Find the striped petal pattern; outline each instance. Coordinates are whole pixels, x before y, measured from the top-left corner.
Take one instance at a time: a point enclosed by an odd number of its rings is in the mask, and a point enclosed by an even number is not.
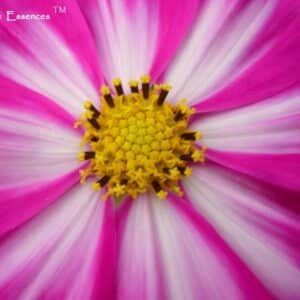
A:
[[[2,299],[91,299],[96,290],[102,285],[96,282],[98,269],[98,250],[102,245],[106,220],[108,218],[106,204],[98,200],[100,195],[92,191],[89,186],[78,186],[66,194],[56,203],[50,206],[43,213],[3,240],[0,249],[0,259],[2,267],[0,273],[0,294]]]
[[[207,218],[220,234],[243,260],[269,290],[280,299],[298,299],[300,295],[298,280],[300,273],[299,267],[300,251],[299,239],[300,235],[299,211],[287,208],[288,202],[297,201],[297,194],[293,196],[283,192],[273,192],[269,186],[258,183],[251,179],[213,164],[200,168],[195,168],[194,178],[186,181],[184,185],[190,200],[197,209]]]
[[[12,7],[24,13],[51,13],[52,19],[48,22],[38,22],[34,21],[22,22],[6,22],[2,20],[0,24],[0,34],[1,38],[0,49],[0,74],[50,98],[59,105],[67,110],[76,118],[81,112],[83,102],[89,99],[98,100],[97,90],[102,81],[102,76],[99,71],[97,58],[93,42],[78,6],[74,1],[61,2],[66,4],[68,8],[68,22],[61,16],[53,14],[53,7],[57,5],[57,1],[48,1],[46,7],[44,1],[35,1],[30,5],[25,1],[5,1],[1,2],[0,11],[9,11]]]
[[[273,299],[300,300],[299,280],[300,276],[300,183],[300,116],[299,87],[300,3],[292,0],[275,1],[269,0],[204,0],[177,1],[165,0],[63,0],[58,4],[66,7],[66,15],[54,13],[55,0],[3,0],[0,4],[0,12],[13,9],[25,13],[51,13],[51,21],[8,22],[0,17],[0,299],[38,299],[176,300],[206,299],[211,300]],[[185,97],[196,110],[190,127],[203,133],[201,145],[207,145],[206,162],[202,165],[193,165],[193,175],[182,182],[184,197],[170,196],[163,202],[149,191],[134,201],[128,197],[119,202],[111,198],[101,201],[104,192],[93,192],[89,178],[84,186],[79,184],[79,164],[76,158],[82,133],[72,126],[82,111],[82,103],[88,99],[95,103],[99,101],[98,88],[118,76],[125,81],[135,79],[149,73],[156,82],[166,81],[174,86],[168,98],[173,102]]]

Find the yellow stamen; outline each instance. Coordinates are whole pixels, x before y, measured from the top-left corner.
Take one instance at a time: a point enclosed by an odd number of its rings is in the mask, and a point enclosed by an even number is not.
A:
[[[113,85],[116,86],[120,85],[121,83],[121,79],[120,78],[116,78],[112,80]]]
[[[81,183],[85,182],[86,177],[93,175],[97,178],[92,187],[97,191],[105,187],[107,190],[105,198],[111,195],[118,199],[126,195],[130,195],[134,198],[150,190],[154,191],[160,199],[164,199],[170,191],[183,195],[178,183],[183,177],[191,175],[192,169],[187,165],[193,162],[204,162],[204,147],[200,149],[196,148],[195,141],[201,138],[201,132],[188,131],[188,122],[193,110],[182,101],[177,105],[172,105],[165,101],[171,86],[167,84],[157,85],[150,85],[150,77],[146,75],[141,77],[141,87],[139,91],[139,81],[130,81],[131,94],[124,94],[122,83],[118,77],[112,81],[116,92],[114,95],[108,86],[103,86],[101,90],[102,98],[101,112],[89,101],[84,103],[85,112],[80,118],[76,125],[81,125],[85,128],[82,144],[87,144],[90,150],[77,154],[80,161],[86,160],[90,163],[85,170],[81,170]]]
[[[79,153],[78,156],[78,160],[83,161],[85,160],[85,156],[84,153]]]
[[[141,80],[142,84],[145,83],[149,83],[150,81],[150,76],[148,75],[143,75],[142,77],[141,75]]]
[[[110,90],[108,86],[104,85],[103,85],[100,90],[102,95],[104,96],[110,94]]]

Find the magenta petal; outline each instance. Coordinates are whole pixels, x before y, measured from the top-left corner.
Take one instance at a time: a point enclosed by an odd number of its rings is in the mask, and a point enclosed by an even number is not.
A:
[[[126,84],[129,80],[138,79],[141,75],[149,73],[156,49],[156,42],[159,31],[159,0],[149,1],[148,0],[134,1],[129,0],[123,1],[111,1],[107,0],[99,1],[90,0],[86,1],[78,0],[80,6],[96,42],[100,64],[107,81],[111,81],[114,77],[120,77]]]
[[[0,133],[1,138],[0,153],[0,165],[1,169],[0,178],[0,189],[4,190],[21,186],[28,186],[36,182],[42,182],[53,179],[66,174],[76,169],[79,165],[77,158],[78,149],[80,141],[80,134],[75,130],[73,126],[75,119],[69,114],[57,105],[46,98],[15,83],[0,77],[0,120],[1,124]]]
[[[300,191],[300,183],[299,179],[300,173],[300,154],[268,154],[228,152],[224,152],[208,149],[206,153],[208,158],[222,165],[259,179],[273,184],[279,186],[298,191]]]
[[[260,281],[278,299],[298,299],[300,295],[298,280],[300,272],[299,264],[300,258],[300,229],[299,214],[300,210],[299,193],[292,193],[284,189],[260,182],[250,177],[212,163],[207,163],[203,166],[195,167],[193,176],[184,181],[185,191],[193,205],[209,222]]]
[[[189,1],[151,0],[134,1],[130,0],[122,1],[109,1],[79,0],[80,5],[93,34],[98,48],[100,63],[106,78],[109,82],[113,77],[120,77],[126,82],[130,80],[138,78],[143,74],[150,73],[155,81],[163,72],[179,47],[200,9],[201,3],[196,0]]]
[[[50,100],[11,81],[0,77],[0,136],[1,140],[0,149],[0,234],[12,229],[24,222],[55,200],[79,179],[78,169],[79,163],[76,157],[80,140],[80,136],[73,126],[74,118],[60,107]]]
[[[79,170],[76,170],[71,173],[54,180],[50,180],[43,182],[37,182],[27,186],[21,186],[8,189],[0,189],[0,235],[9,231],[20,225],[44,209],[51,203],[60,198],[62,194],[75,184],[79,182]]]
[[[59,5],[68,7],[66,14],[55,14],[53,7],[59,4],[53,0],[45,2],[41,0],[35,1],[9,1],[3,0],[0,5],[1,12],[12,10],[18,12],[34,14],[50,14],[51,21],[36,21],[8,22],[3,18],[0,23],[0,35],[1,39],[0,48],[0,73],[5,76],[21,84],[50,98],[77,117],[81,113],[82,103],[88,99],[97,101],[98,95],[98,89],[103,80],[99,70],[97,56],[94,43],[77,3],[73,1],[61,1]]]
[[[182,44],[187,35],[192,28],[192,26],[196,18],[196,16],[200,14],[201,6],[200,1],[187,1],[181,0],[177,1],[167,0],[162,0],[158,3],[160,4],[159,19],[159,36],[158,34],[156,53],[151,70],[151,74],[154,79],[157,79],[165,70],[170,62],[176,54],[177,50]]]
[[[120,216],[119,241],[118,245],[119,247],[118,274],[117,283],[118,281],[117,299],[132,300],[137,300],[142,299],[149,300],[153,299],[162,300],[166,299],[164,295],[164,289],[163,279],[161,274],[162,262],[159,256],[158,242],[156,235],[151,203],[154,199],[149,196],[141,196],[135,203],[131,200],[122,207]]]
[[[278,1],[275,6],[275,8],[272,13],[270,20],[269,19],[260,31],[258,35],[256,36],[254,41],[249,48],[245,56],[250,56],[254,55],[256,51],[260,51],[267,43],[273,40],[276,36],[280,36],[289,26],[293,25],[293,21],[299,18],[299,12],[300,6],[299,2],[292,0],[285,0],[283,1]],[[245,57],[242,58],[245,59]]]
[[[115,215],[115,208],[111,198],[110,200],[106,202],[102,217],[103,219],[101,230],[99,233],[99,242],[96,254],[95,261],[95,271],[93,275],[95,278],[95,283],[91,297],[91,299],[97,300],[100,299],[115,299],[116,289],[116,276],[117,268],[116,270],[117,258],[117,235]]]
[[[299,69],[300,54],[298,50],[300,46],[299,20],[297,19],[288,26],[285,31],[276,36],[270,49],[259,59],[242,73],[232,82],[215,94],[195,105],[195,108],[200,112],[213,112],[227,110],[263,100],[271,97],[283,91],[299,85],[300,79],[300,67]]]
[[[76,133],[73,126],[76,120],[68,111],[62,108],[48,98],[33,91],[2,76],[0,76],[0,110],[15,119],[20,118],[29,120],[33,123],[39,120],[40,124],[49,125],[54,123],[67,129]]]
[[[263,153],[276,154],[299,153],[300,149],[300,113],[299,91],[295,90],[288,93],[284,93],[272,98],[243,107],[229,111],[207,114],[202,116],[198,115],[192,124],[192,127],[203,132],[203,139],[201,140],[207,147],[222,151],[242,152],[249,153]]]
[[[230,1],[226,0],[217,2],[211,1],[203,1],[203,4],[188,36],[172,62],[165,75],[165,80],[173,85],[173,88],[170,96],[175,99],[185,98],[189,103],[194,104],[204,99],[224,87],[238,76],[264,54],[269,45],[264,44],[264,51],[251,51],[252,56],[247,55],[249,48],[256,42],[256,37],[268,23],[269,25],[280,21],[271,17],[276,7],[277,3],[273,1],[267,1],[255,0],[251,1],[235,0]]]
[[[172,204],[177,209],[180,214],[182,219],[186,219],[185,222],[190,223],[195,229],[198,235],[205,241],[207,246],[211,248],[217,258],[222,260],[222,265],[230,273],[231,279],[236,283],[236,294],[234,294],[234,289],[230,290],[233,294],[227,299],[262,299],[260,300],[274,299],[271,295],[257,278],[237,255],[233,250],[206,219],[200,214],[197,211],[190,203],[176,197],[172,200]],[[221,285],[219,289],[213,290],[204,298],[214,300],[217,294],[221,295],[223,287]],[[207,276],[211,276],[218,270],[214,270],[214,266],[211,262],[207,261],[207,263],[211,268]],[[228,291],[231,286],[227,285],[223,288]],[[218,279],[218,273],[215,273],[214,279]],[[223,297],[227,300],[226,296]]]
[[[94,192],[88,184],[84,186],[78,185],[62,196],[60,200],[48,207],[45,211],[17,230],[13,231],[0,242],[0,262],[1,266],[0,275],[0,299],[14,299],[18,298],[25,299],[100,299],[93,294],[95,289],[101,288],[105,281],[98,281],[99,277],[95,276],[99,271],[107,272],[105,269],[99,270],[100,249],[111,248],[110,239],[107,239],[107,219],[111,213],[105,208],[110,204],[100,201],[101,194]],[[113,299],[109,297],[104,299]]]
[[[169,199],[165,201],[159,201],[156,197],[149,195],[140,197],[137,201],[132,202],[123,222],[121,222],[120,241],[118,292],[118,299],[197,299],[215,300],[220,299],[270,299],[268,294],[253,275],[229,248],[213,229],[191,206],[188,202],[181,199]]]

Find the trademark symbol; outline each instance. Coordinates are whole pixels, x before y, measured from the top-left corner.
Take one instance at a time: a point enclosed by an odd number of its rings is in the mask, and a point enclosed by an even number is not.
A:
[[[66,14],[67,10],[67,7],[66,6],[56,5],[54,6],[53,7],[54,13],[57,14]]]

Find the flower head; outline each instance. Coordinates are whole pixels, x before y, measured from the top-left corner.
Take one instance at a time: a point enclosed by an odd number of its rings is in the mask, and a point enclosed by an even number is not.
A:
[[[299,279],[300,237],[299,206],[300,178],[300,104],[299,97],[300,67],[300,9],[298,1],[244,0],[175,0],[55,0],[0,0],[0,299],[147,300],[178,300],[300,299]]]

